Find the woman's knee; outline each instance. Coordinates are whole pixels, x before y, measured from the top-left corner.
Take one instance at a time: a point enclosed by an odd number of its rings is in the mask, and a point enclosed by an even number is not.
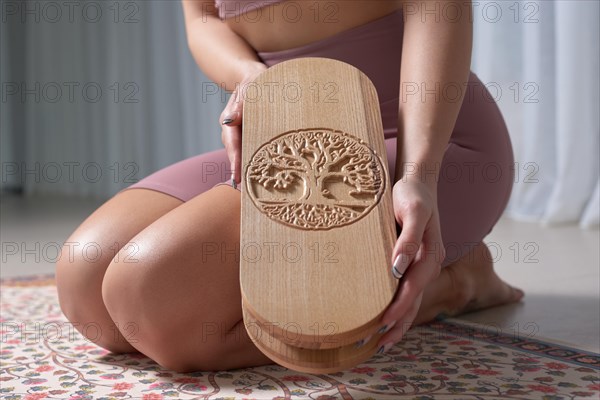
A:
[[[164,270],[173,266],[159,264],[151,257],[141,254],[138,261],[132,269],[113,260],[109,266],[102,284],[102,298],[108,312],[123,336],[135,347],[163,367],[178,372],[219,369],[224,366],[223,361],[225,354],[223,341],[216,335],[205,335],[197,330],[205,325],[198,319],[203,313],[191,315],[177,305],[178,301],[175,297],[179,294],[176,290],[156,290],[161,283],[168,287],[172,284],[161,277]],[[206,302],[198,301],[198,308],[211,307]]]
[[[66,317],[73,322],[93,319],[91,308],[97,308],[102,280],[105,271],[112,258],[107,252],[108,247],[88,238],[84,241],[79,236],[74,236],[64,243],[59,258],[56,263],[56,282],[60,306]]]
[[[112,352],[118,353],[135,351],[131,345],[119,335],[103,304],[101,296],[101,289],[104,272],[111,259],[111,256],[103,256],[93,257],[85,252],[77,251],[77,236],[75,239],[63,245],[60,258],[56,264],[56,279],[59,304],[63,313],[77,331],[92,342]],[[99,242],[92,242],[97,244],[99,249],[103,247]]]
[[[56,264],[56,279],[60,305],[67,318],[77,320],[89,318],[90,311],[104,308],[101,296],[102,281],[109,264],[119,257],[122,262],[132,261],[138,248],[130,240],[133,236],[164,214],[179,205],[182,202],[166,194],[153,191],[136,189],[125,191],[113,197],[86,219],[67,240],[63,245],[60,256]],[[138,206],[144,204],[143,209]]]
[[[143,310],[136,309],[141,305],[137,302],[143,303],[143,298],[147,296],[139,286],[136,281],[144,278],[141,275],[129,274],[126,267],[115,257],[109,264],[101,284],[101,298],[103,303],[112,319],[119,325],[124,325],[124,321],[130,318],[129,315],[133,316],[141,314]],[[137,258],[135,262],[141,262]]]
[[[140,246],[134,263],[125,263],[116,256],[109,265],[102,282],[102,300],[108,312],[122,334],[133,346],[165,368],[180,372],[220,369],[226,367],[227,334],[240,319],[239,300],[231,296],[229,302],[210,294],[213,289],[221,293],[240,291],[231,286],[237,283],[226,275],[219,275],[214,273],[228,268],[210,262],[200,263],[203,255],[195,253],[191,254],[185,241],[174,238],[167,243],[155,237],[162,229],[158,226],[144,231],[132,239]],[[206,283],[215,280],[212,284]]]
[[[112,319],[119,327],[130,326],[130,332],[121,331],[122,335],[130,334],[136,348],[165,367],[180,371],[198,369],[221,365],[220,360],[222,345],[218,337],[211,337],[201,341],[203,321],[231,328],[241,317],[238,264],[234,256],[226,257],[219,253],[207,252],[203,243],[225,243],[227,249],[235,247],[235,242],[239,237],[239,192],[228,188],[216,188],[191,200],[140,232],[129,241],[137,243],[137,251],[133,260],[125,261],[120,253],[108,266],[102,284],[102,300]]]
[[[101,286],[101,297],[106,310],[121,332],[130,342],[142,342],[142,351],[145,352],[149,342],[159,343],[165,338],[165,344],[169,342],[166,332],[169,331],[177,314],[177,310],[171,308],[169,298],[178,292],[164,275],[173,272],[177,260],[170,257],[164,259],[156,256],[156,245],[153,241],[151,232],[147,235],[143,232],[130,240],[136,244],[137,251],[133,257],[126,257],[127,253],[124,249],[112,259],[107,268]],[[167,248],[163,252],[170,252]]]

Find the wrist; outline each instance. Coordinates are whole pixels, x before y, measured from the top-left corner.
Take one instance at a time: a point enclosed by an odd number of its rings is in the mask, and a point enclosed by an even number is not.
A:
[[[415,184],[417,183],[425,186],[433,192],[437,192],[437,187],[441,162],[430,160],[424,161],[402,161],[397,163],[396,168],[395,183],[399,182]]]
[[[268,68],[265,64],[257,60],[246,60],[241,63],[240,70],[241,70],[240,77],[241,75],[240,83],[252,81],[255,77],[264,71]]]

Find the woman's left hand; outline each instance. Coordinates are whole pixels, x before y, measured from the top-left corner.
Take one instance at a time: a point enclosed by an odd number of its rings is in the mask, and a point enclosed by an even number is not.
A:
[[[427,184],[414,176],[398,180],[393,188],[393,204],[395,219],[402,228],[398,239],[392,253],[392,272],[394,276],[401,279],[393,301],[384,314],[382,321],[385,325],[382,329],[389,331],[379,339],[378,352],[385,352],[401,339],[412,324],[419,310],[426,286],[440,275],[441,264],[445,257],[445,251],[442,240],[437,202],[437,189],[435,184]]]

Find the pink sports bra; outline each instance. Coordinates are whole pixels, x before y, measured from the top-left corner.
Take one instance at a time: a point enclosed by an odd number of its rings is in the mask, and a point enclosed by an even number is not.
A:
[[[281,2],[286,0],[215,0],[215,5],[218,10],[219,17],[222,19],[236,17],[247,12],[265,7],[269,5]]]

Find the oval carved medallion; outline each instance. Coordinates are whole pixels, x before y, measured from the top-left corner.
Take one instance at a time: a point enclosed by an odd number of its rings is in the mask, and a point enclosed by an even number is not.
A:
[[[245,183],[252,202],[259,210],[273,220],[297,228],[311,230],[331,229],[353,223],[370,212],[380,200],[385,188],[385,173],[380,156],[363,141],[347,133],[326,128],[316,128],[290,131],[282,134],[261,146],[254,154],[246,170]]]

